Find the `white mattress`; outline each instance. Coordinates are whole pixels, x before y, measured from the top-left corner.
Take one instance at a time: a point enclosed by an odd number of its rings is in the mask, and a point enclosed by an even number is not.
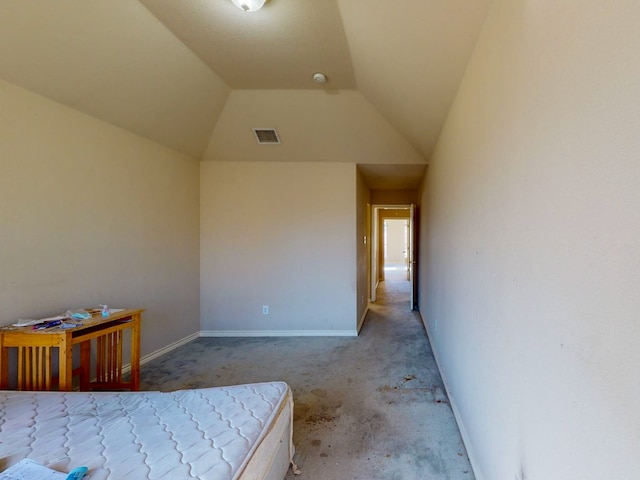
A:
[[[222,480],[252,478],[264,478],[281,443],[285,443],[290,461],[293,454],[291,439],[292,395],[286,383],[275,382],[235,386],[167,392],[82,393],[78,392],[28,392],[0,391],[0,471],[25,457],[66,473],[77,466],[88,466],[91,480],[106,479],[154,479],[158,478]]]

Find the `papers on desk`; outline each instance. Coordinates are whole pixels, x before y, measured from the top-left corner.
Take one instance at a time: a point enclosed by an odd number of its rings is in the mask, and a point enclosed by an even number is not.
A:
[[[42,465],[30,459],[23,459],[0,474],[0,480],[64,480],[67,478],[67,474],[56,471]]]
[[[58,320],[64,320],[69,318],[69,317],[73,318],[73,313],[70,315],[59,315],[51,317],[39,319],[20,319],[15,323],[12,324],[13,327],[21,327],[32,326]],[[113,314],[121,312],[125,310],[124,308],[116,308],[114,309],[109,309],[111,315]],[[75,319],[79,320],[83,319],[90,318],[91,314],[87,317],[81,317],[78,315]],[[88,310],[87,313],[99,312],[101,310]],[[66,327],[71,329],[71,326]]]
[[[20,319],[16,323],[12,324],[12,326],[17,327],[22,327],[35,325],[42,322],[40,320]]]
[[[21,327],[37,325],[38,324],[52,321],[61,320],[65,319],[66,317],[62,315],[40,319],[21,319],[17,322],[12,325],[15,327]]]

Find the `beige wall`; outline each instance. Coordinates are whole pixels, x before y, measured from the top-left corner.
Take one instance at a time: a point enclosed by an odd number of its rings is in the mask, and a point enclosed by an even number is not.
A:
[[[201,162],[201,327],[205,335],[306,334],[355,335],[357,321],[356,294],[357,290],[356,265],[356,165],[346,163],[260,162]],[[262,315],[262,305],[270,305],[270,315]]]
[[[496,0],[430,164],[423,200],[422,237],[422,312],[456,409],[479,480],[640,479],[639,347],[640,275],[640,134],[640,66],[639,3],[632,0],[604,4],[597,0],[541,2]]]
[[[59,313],[69,308],[92,307],[104,302],[113,307],[141,307],[147,309],[143,316],[142,355],[166,346],[198,331],[199,304],[198,217],[198,163],[185,156],[0,80],[0,325],[7,325],[18,319]]]
[[[352,335],[360,325],[367,308],[369,295],[368,266],[369,245],[364,243],[367,225],[370,190],[356,167],[357,163],[380,164],[423,164],[425,159],[371,105],[358,91],[349,90],[233,90],[214,129],[202,166],[202,328],[209,334],[257,334],[261,332],[340,332]],[[277,129],[282,141],[281,145],[258,145],[253,134],[253,127]],[[229,255],[220,253],[238,243],[246,247],[238,261],[243,268],[234,274]],[[218,277],[218,272],[228,272],[239,281],[250,300],[244,301],[239,290]],[[258,239],[261,235],[278,236],[279,241],[263,243],[242,238],[248,230]],[[279,205],[292,215],[293,225],[283,225],[282,209],[273,205]],[[295,306],[313,312],[308,316],[295,316]],[[293,283],[287,271],[306,272]],[[262,304],[269,304],[273,313],[266,317],[261,312]],[[315,253],[301,252],[305,248],[299,241],[314,247]],[[268,273],[281,270],[282,274],[274,280]],[[299,223],[305,224],[305,232],[294,231]],[[232,227],[238,220],[243,227],[239,230]],[[324,270],[332,264],[333,275]],[[282,304],[274,309],[273,302]],[[289,253],[287,243],[294,248]]]

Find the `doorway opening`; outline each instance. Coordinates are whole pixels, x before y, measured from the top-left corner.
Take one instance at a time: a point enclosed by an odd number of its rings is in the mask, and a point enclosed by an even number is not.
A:
[[[385,280],[402,281],[410,281],[409,268],[409,219],[385,218],[383,221],[383,276]]]
[[[370,301],[376,302],[376,290],[381,282],[409,282],[406,286],[408,305],[411,310],[417,310],[417,282],[415,281],[416,263],[417,256],[415,252],[416,244],[416,205],[374,205],[372,210],[372,236]]]

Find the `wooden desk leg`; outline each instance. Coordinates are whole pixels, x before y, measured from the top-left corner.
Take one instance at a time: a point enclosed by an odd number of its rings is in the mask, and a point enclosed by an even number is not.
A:
[[[80,347],[81,353],[80,376],[80,391],[88,391],[90,388],[90,382],[91,360],[90,351],[91,353],[91,340],[81,342]]]
[[[136,314],[133,319],[131,333],[131,343],[132,341],[131,350],[131,391],[138,391],[140,384],[140,340],[141,318],[141,314]]]
[[[71,391],[73,378],[72,373],[72,345],[70,340],[64,339],[59,343],[59,391]]]

